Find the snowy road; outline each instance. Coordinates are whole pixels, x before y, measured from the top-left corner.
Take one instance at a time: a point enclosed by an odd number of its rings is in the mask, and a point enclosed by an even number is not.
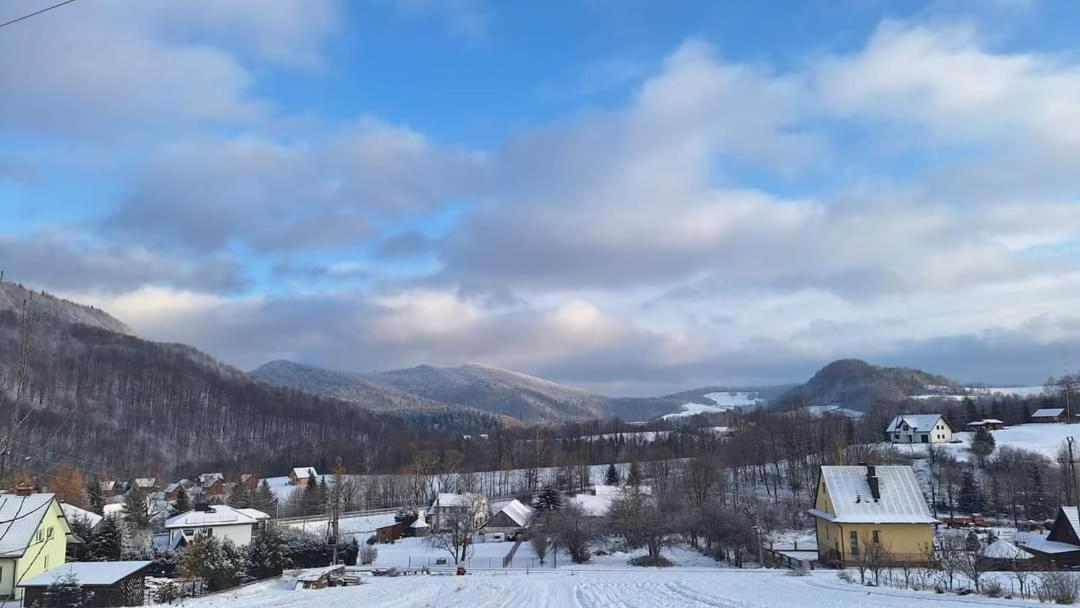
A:
[[[304,606],[335,608],[362,606],[366,608],[531,608],[784,608],[795,606],[845,608],[908,608],[917,602],[937,608],[971,608],[975,606],[1021,606],[1021,602],[907,592],[889,589],[868,591],[864,588],[839,582],[833,572],[821,572],[809,577],[793,577],[777,572],[690,572],[674,569],[666,571],[638,570],[545,573],[541,574],[476,574],[465,577],[443,576],[419,576],[371,579],[368,585],[315,591],[294,591],[279,583],[189,602],[191,608],[298,608]]]

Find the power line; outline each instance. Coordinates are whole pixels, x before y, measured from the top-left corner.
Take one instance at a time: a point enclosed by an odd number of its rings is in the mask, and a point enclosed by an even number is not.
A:
[[[0,24],[0,28],[8,26],[58,8],[71,3],[75,2],[75,0],[64,0],[64,1],[17,18]]]

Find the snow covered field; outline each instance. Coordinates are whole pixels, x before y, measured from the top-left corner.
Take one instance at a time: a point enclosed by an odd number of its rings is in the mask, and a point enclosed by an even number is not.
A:
[[[661,418],[665,419],[690,416],[705,413],[717,413],[743,407],[752,407],[758,404],[760,400],[753,398],[749,392],[714,392],[703,396],[711,400],[716,404],[709,405],[694,403],[687,403],[682,405],[682,411],[666,415]]]
[[[917,603],[927,603],[939,608],[969,608],[972,604],[996,606],[1031,606],[1030,602],[949,596],[884,588],[867,588],[838,581],[835,571],[820,571],[804,577],[794,577],[774,570],[714,571],[635,569],[601,571],[511,572],[475,573],[468,576],[410,576],[394,578],[369,578],[363,586],[296,592],[287,579],[187,602],[192,608],[297,608],[316,605],[325,608],[457,608],[575,608],[770,608],[809,607],[858,608],[862,607],[907,608]]]
[[[997,447],[1007,445],[1037,452],[1051,459],[1056,458],[1057,451],[1069,435],[1080,439],[1080,425],[1058,424],[1024,424],[992,432]],[[939,444],[960,460],[968,460],[970,456],[969,446],[973,432],[958,432],[953,435],[960,443]],[[896,447],[903,451],[909,451],[921,458],[926,454],[926,446],[922,444],[897,444]]]

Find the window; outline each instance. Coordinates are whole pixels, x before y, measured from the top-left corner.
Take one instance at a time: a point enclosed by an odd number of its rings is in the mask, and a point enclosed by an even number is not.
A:
[[[52,539],[54,535],[54,528],[50,526],[50,527],[47,528],[46,533],[46,538],[48,539]]]
[[[929,439],[928,434],[922,434],[921,437],[921,442],[924,443],[928,443],[929,441]]]
[[[187,537],[192,537],[194,534],[194,529],[184,529],[183,531],[183,535]]]
[[[857,531],[850,531],[849,533],[850,551],[851,555],[855,556],[859,554],[859,546],[858,535]]]
[[[44,531],[39,529],[36,534],[36,541],[41,543],[44,539]]]
[[[872,542],[875,544],[880,544],[880,531],[878,530],[873,530],[872,533]]]
[[[47,554],[44,558],[44,569],[47,570],[49,569],[49,557]]]

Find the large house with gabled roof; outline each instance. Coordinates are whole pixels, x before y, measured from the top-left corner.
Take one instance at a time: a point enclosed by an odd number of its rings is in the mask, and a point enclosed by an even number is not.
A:
[[[0,494],[0,598],[21,599],[24,591],[17,584],[65,564],[67,545],[69,541],[76,542],[59,501],[50,493],[23,494]]]
[[[1056,567],[1072,569],[1080,565],[1080,509],[1075,506],[1061,506],[1058,510],[1054,522],[1046,536],[1030,532],[1019,532],[1016,536],[1017,545],[1037,558]]]
[[[888,441],[895,444],[908,444],[917,443],[926,444],[947,443],[953,440],[953,429],[941,414],[906,414],[895,416],[885,430]]]
[[[868,549],[883,550],[891,562],[917,563],[931,560],[932,554],[934,520],[911,466],[887,466],[859,465],[855,466],[821,466],[816,490],[814,507],[808,511],[816,520],[817,544],[820,562],[842,566],[857,562]]]

